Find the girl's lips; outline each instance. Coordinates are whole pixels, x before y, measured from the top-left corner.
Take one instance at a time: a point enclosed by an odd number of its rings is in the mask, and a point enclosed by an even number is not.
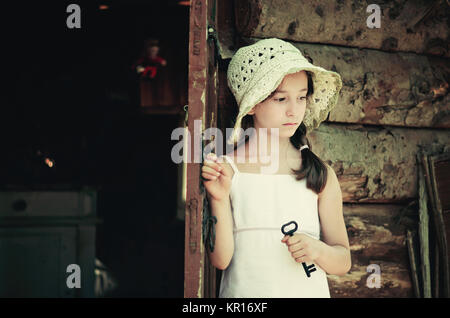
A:
[[[285,124],[282,125],[289,126],[296,125],[296,123],[287,123]]]

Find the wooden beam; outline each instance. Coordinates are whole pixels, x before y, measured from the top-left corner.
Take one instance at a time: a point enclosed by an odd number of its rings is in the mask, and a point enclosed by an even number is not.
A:
[[[409,53],[388,53],[380,51],[329,46],[325,45],[292,43],[314,64],[329,70],[335,71],[341,75],[343,84],[337,106],[330,113],[328,120],[330,122],[396,126],[407,127],[450,128],[450,101],[449,84],[447,80],[450,73],[450,59],[417,55]],[[260,39],[254,38],[245,38],[245,44],[252,44]]]
[[[200,169],[199,158],[194,158],[198,151],[195,147],[200,147],[197,143],[191,141],[188,153],[186,203],[185,222],[185,243],[184,296],[187,298],[202,298],[204,295],[204,261],[205,253],[202,238],[203,195],[200,191],[199,185],[200,179]],[[189,94],[188,98],[189,102],[188,130],[191,137],[195,140],[199,140],[199,136],[195,134],[194,125],[195,121],[201,120],[202,124],[202,132],[204,128],[204,119],[203,117],[205,108],[207,87],[207,24],[208,4],[208,0],[194,0],[191,2],[190,15],[189,63]]]
[[[405,0],[391,1],[384,1],[378,4],[380,11],[380,28],[368,28],[367,21],[372,12],[367,13],[368,5],[374,2],[357,0],[337,1],[320,0],[310,1],[286,0],[235,0],[236,12],[236,28],[242,36],[263,38],[276,37],[297,42],[322,43],[349,47],[368,48],[389,51],[398,51],[445,56],[450,57],[448,38],[450,34],[448,23],[450,9],[447,1],[409,1]]]
[[[406,242],[405,227],[406,222],[401,219],[404,209],[404,205],[380,204],[344,204],[343,211],[351,248],[352,267],[348,274],[342,276],[328,275],[328,280],[332,297],[369,297],[414,297],[409,271],[409,261],[407,251],[405,247]],[[371,264],[379,265],[381,273],[380,288],[369,288],[366,283],[370,274],[366,268]]]
[[[312,145],[312,151],[325,161],[334,169],[340,182],[344,202],[353,203],[357,202],[390,203],[403,203],[418,197],[417,184],[417,166],[415,156],[418,150],[422,148],[437,152],[450,150],[450,135],[447,130],[427,129],[411,129],[392,127],[369,127],[358,125],[343,125],[322,123],[320,127],[309,134],[308,137]]]

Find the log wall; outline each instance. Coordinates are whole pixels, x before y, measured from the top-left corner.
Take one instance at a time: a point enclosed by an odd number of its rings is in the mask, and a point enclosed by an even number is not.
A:
[[[327,121],[308,135],[314,152],[334,168],[341,186],[344,204],[344,215],[352,251],[352,269],[343,277],[328,275],[332,297],[414,297],[406,244],[406,228],[417,227],[417,207],[418,189],[416,155],[419,150],[437,153],[450,151],[450,106],[448,90],[450,67],[448,44],[449,31],[447,25],[449,8],[445,1],[378,1],[382,11],[381,29],[369,29],[366,25],[368,1],[355,1],[237,0],[233,4],[221,2],[224,12],[219,30],[223,58],[227,62],[238,48],[264,38],[276,37],[289,41],[300,49],[314,64],[337,72],[342,76],[343,84],[338,104],[330,113]],[[231,127],[230,120],[236,113],[234,98],[226,85],[226,65],[219,74],[219,118],[222,126]],[[367,281],[370,274],[366,268],[371,264],[379,265],[381,270],[381,288],[368,288]],[[410,218],[404,218],[406,210]]]
[[[395,51],[431,54],[449,57],[449,31],[447,23],[450,16],[450,11],[446,1],[410,1],[406,0],[384,1],[340,0],[336,1],[320,0],[309,1],[287,0],[235,0],[236,20],[236,29],[242,36],[262,38],[277,37],[296,42],[321,43],[348,47],[369,48],[387,51]],[[375,3],[380,7],[381,19],[380,28],[368,28],[366,21],[372,12],[366,12],[370,3]]]

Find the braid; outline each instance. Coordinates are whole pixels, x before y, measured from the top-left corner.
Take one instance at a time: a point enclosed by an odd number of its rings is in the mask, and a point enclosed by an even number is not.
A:
[[[296,175],[296,180],[301,180],[306,178],[307,184],[307,188],[312,190],[318,194],[322,191],[327,179],[327,169],[325,163],[318,157],[313,153],[311,144],[306,136],[307,133],[305,124],[302,122],[294,135],[290,139],[291,144],[297,149],[300,149],[301,147],[307,145],[301,150],[302,162],[301,167],[297,170],[293,169],[293,171]]]

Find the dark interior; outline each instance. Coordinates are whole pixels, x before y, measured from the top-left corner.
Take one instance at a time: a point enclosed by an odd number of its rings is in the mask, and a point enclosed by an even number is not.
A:
[[[188,72],[189,7],[178,5],[176,1],[78,1],[81,11],[81,29],[69,29],[66,25],[66,9],[70,1],[29,1],[2,5],[3,51],[8,56],[3,59],[3,90],[0,117],[0,137],[2,149],[0,159],[0,188],[10,188],[16,186],[24,188],[77,189],[81,186],[90,186],[98,189],[98,202],[97,215],[103,221],[97,226],[96,243],[96,257],[107,266],[117,280],[118,286],[108,297],[183,297],[184,249],[184,222],[176,218],[177,180],[177,165],[171,161],[170,151],[175,142],[170,139],[171,131],[178,127],[183,113],[155,114],[143,112],[140,105],[138,79],[131,66],[137,58],[146,38],[153,37],[160,39],[160,53],[172,67],[171,80],[174,84]],[[107,5],[109,9],[101,10],[99,5]],[[45,158],[53,163],[51,168]]]

